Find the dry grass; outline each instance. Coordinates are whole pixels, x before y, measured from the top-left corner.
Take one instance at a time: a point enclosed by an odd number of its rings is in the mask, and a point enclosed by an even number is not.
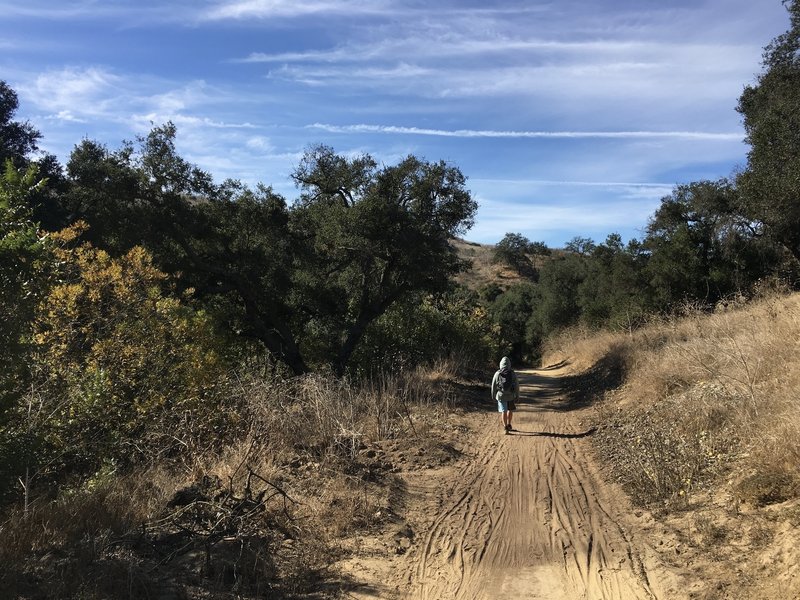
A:
[[[433,368],[383,376],[361,383],[315,375],[290,379],[242,378],[230,391],[230,429],[220,432],[222,443],[188,445],[205,450],[176,457],[171,461],[122,476],[108,469],[93,480],[36,500],[26,516],[16,509],[6,514],[0,528],[0,596],[40,598],[151,598],[164,589],[165,581],[189,594],[218,598],[270,597],[311,596],[341,552],[341,538],[378,526],[390,511],[391,477],[389,467],[374,450],[381,441],[394,440],[409,447],[427,444],[433,417],[455,404],[452,388],[445,384],[454,378],[459,366],[444,360]]]
[[[639,501],[680,504],[692,489],[711,480],[720,473],[732,473],[741,501],[762,504],[784,500],[800,494],[798,463],[800,456],[800,309],[800,295],[771,295],[748,304],[734,303],[712,314],[687,308],[680,316],[653,323],[635,332],[592,334],[575,330],[564,333],[547,346],[545,365],[569,359],[578,370],[612,354],[623,362],[624,384],[612,393],[613,401],[602,404],[601,419],[605,424],[599,437],[603,451],[615,462],[617,475]]]
[[[542,354],[542,365],[546,366],[561,363],[567,364],[572,372],[580,372],[589,369],[613,352],[626,352],[632,349],[630,345],[630,337],[621,333],[609,331],[595,331],[579,326],[575,326],[562,330],[546,339],[543,343]]]
[[[130,592],[136,597],[154,592],[158,586],[157,578],[141,568],[142,561],[129,552],[130,533],[135,531],[163,506],[172,491],[173,481],[164,471],[154,469],[134,475],[118,477],[109,472],[78,490],[60,494],[55,500],[39,499],[25,514],[20,510],[12,510],[0,526],[0,563],[4,564],[0,578],[0,590],[23,597],[39,598],[52,597],[83,597],[88,598],[121,597]]]
[[[457,282],[473,290],[479,290],[488,284],[497,284],[505,290],[515,284],[528,280],[506,264],[494,262],[495,245],[489,244],[482,244],[454,238],[451,243],[460,258],[471,262],[471,268],[455,277]],[[564,250],[552,249],[551,257],[536,255],[528,255],[535,270],[540,270],[544,264],[553,258],[564,254]]]

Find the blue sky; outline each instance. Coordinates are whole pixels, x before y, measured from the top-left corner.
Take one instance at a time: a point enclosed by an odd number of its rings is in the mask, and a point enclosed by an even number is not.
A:
[[[291,200],[298,194],[288,177],[306,147],[322,142],[343,153],[369,153],[388,165],[409,154],[458,165],[480,205],[476,225],[465,238],[494,244],[507,232],[518,232],[556,248],[577,235],[603,241],[610,232],[639,238],[651,214],[676,183],[727,176],[747,158],[740,118],[734,110],[743,87],[760,71],[762,47],[789,26],[781,0],[536,0],[424,2],[420,0],[176,0],[0,1],[0,76],[18,92],[21,104],[17,118],[30,120],[44,135],[42,147],[65,162],[76,142],[89,137],[112,148],[171,119],[178,127],[177,147],[184,157],[211,172],[218,181],[228,177],[268,184]]]

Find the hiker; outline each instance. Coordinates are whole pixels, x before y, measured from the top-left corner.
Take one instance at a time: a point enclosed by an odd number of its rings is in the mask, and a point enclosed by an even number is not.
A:
[[[491,392],[492,398],[496,400],[498,405],[498,410],[501,414],[501,420],[506,434],[514,430],[512,426],[512,420],[513,412],[516,408],[516,402],[519,398],[519,384],[516,374],[512,369],[509,357],[503,357],[500,362],[499,369],[494,375],[491,385]]]

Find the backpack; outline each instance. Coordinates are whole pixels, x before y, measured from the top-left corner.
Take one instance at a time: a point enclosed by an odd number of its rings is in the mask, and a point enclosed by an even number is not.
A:
[[[513,373],[512,369],[508,368],[499,371],[498,378],[498,384],[501,391],[504,394],[512,391],[513,387]]]

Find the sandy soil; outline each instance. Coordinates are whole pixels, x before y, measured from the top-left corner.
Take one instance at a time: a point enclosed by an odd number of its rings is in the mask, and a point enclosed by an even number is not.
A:
[[[405,486],[404,527],[411,542],[392,561],[363,557],[346,566],[358,584],[351,588],[351,598],[503,600],[508,599],[672,599],[685,597],[675,574],[659,560],[659,555],[649,547],[639,512],[634,513],[622,492],[604,481],[590,455],[587,409],[572,410],[559,395],[559,369],[519,372],[522,396],[514,420],[515,433],[504,435],[497,413],[488,412],[469,415],[476,432],[455,466],[406,474]]]

